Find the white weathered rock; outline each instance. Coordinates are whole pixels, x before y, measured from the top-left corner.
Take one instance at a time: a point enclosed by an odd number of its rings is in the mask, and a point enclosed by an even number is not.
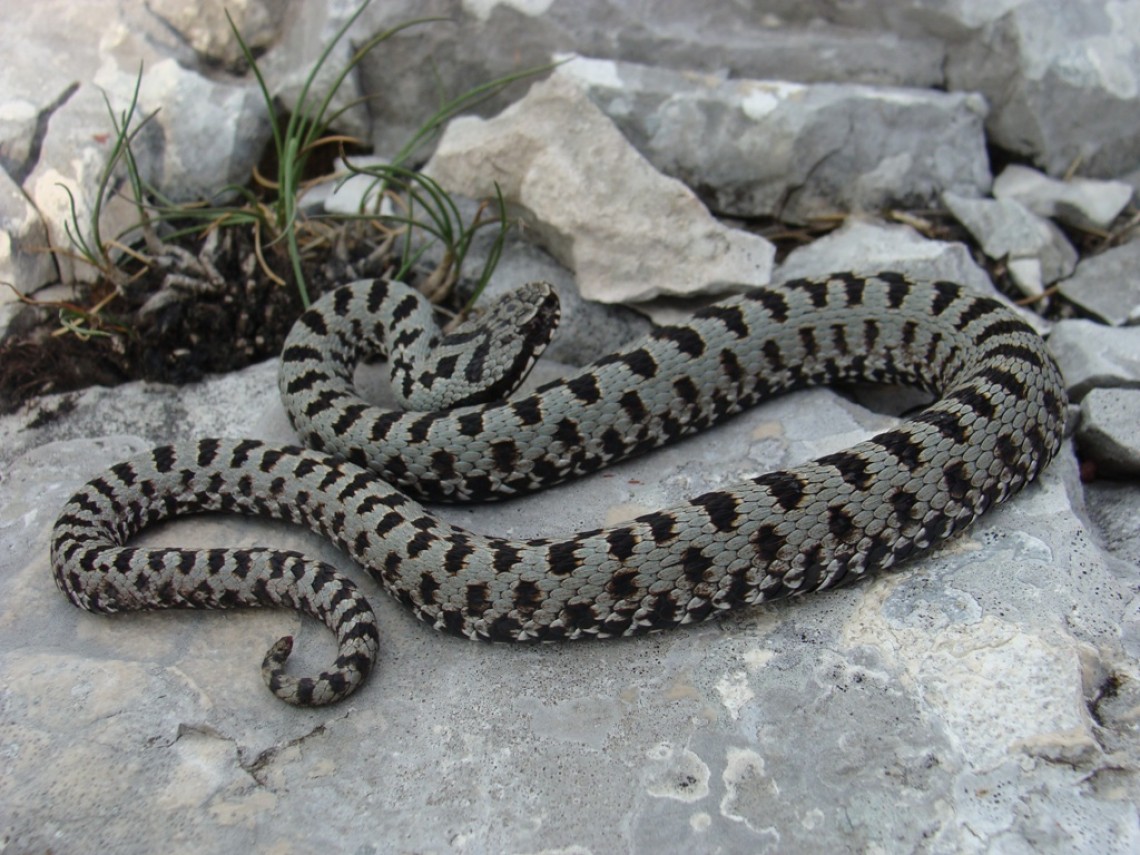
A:
[[[20,295],[30,293],[54,277],[55,272],[48,246],[47,233],[38,213],[26,197],[4,171],[0,169],[0,306],[16,301]],[[0,336],[4,325],[0,324]]]
[[[1039,297],[1044,293],[1044,287],[1072,273],[1077,262],[1077,253],[1063,233],[1053,223],[1033,213],[1020,203],[1009,199],[999,200],[968,198],[947,191],[942,197],[944,204],[978,241],[987,257],[997,260],[1006,259],[1011,277],[1026,296]]]
[[[134,139],[132,150],[143,180],[162,188],[165,195],[177,202],[210,198],[228,184],[246,182],[269,133],[264,104],[255,88],[212,82],[170,60],[162,60],[144,70],[133,127],[154,109],[159,111]],[[24,184],[50,228],[53,246],[73,250],[66,228],[71,226],[73,201],[81,235],[94,244],[90,222],[100,179],[114,147],[113,127],[105,96],[118,117],[128,107],[138,71],[107,66],[97,74],[94,86],[84,86],[53,114],[50,131],[43,141],[39,162]],[[102,241],[115,239],[140,222],[121,163],[104,202],[101,226]],[[94,279],[94,269],[65,254],[60,262],[64,281]]]
[[[721,76],[674,72],[655,67],[576,57],[555,72],[578,81],[638,149],[661,171],[687,183],[718,213],[746,217],[770,216],[797,223],[842,212],[872,210],[895,206],[921,207],[933,205],[945,189],[973,196],[989,191],[990,181],[983,130],[985,103],[977,96],[895,88],[730,79]]]
[[[276,42],[283,22],[279,3],[272,0],[204,0],[191,4],[176,0],[147,0],[147,9],[179,35],[190,48],[206,63],[232,69],[239,69],[245,64],[244,55],[230,25],[231,20],[249,49],[256,57]]]
[[[350,159],[352,170],[341,157],[334,160],[332,174],[306,187],[299,196],[299,208],[309,215],[319,215],[325,213],[352,216],[362,213],[375,213],[378,207],[380,213],[386,216],[394,215],[395,209],[391,199],[386,196],[380,197],[381,182],[374,176],[351,171],[389,163],[386,159],[372,156],[357,156]]]
[[[142,72],[135,126],[150,112],[158,111],[132,146],[143,178],[161,188],[166,197],[186,201],[208,197],[229,183],[247,181],[267,137],[266,107],[254,85],[214,80],[184,62],[185,47],[160,20],[139,4],[95,0],[80,4],[46,0],[22,11],[18,27],[6,26],[0,37],[0,51],[22,59],[0,66],[0,113],[20,120],[7,123],[4,164],[43,214],[64,279],[92,279],[95,273],[69,256],[73,248],[63,225],[72,217],[67,190],[73,195],[83,237],[91,240],[90,218],[99,177],[114,143],[114,128],[107,101],[119,121]],[[110,185],[101,228],[104,241],[116,238],[138,219],[132,205],[117,195],[125,183],[121,173]],[[31,290],[43,282],[27,281],[21,290]]]
[[[1117,387],[1140,388],[1140,327],[1112,328],[1089,320],[1062,320],[1054,324],[1048,343],[1063,373],[1071,400],[1079,402],[1090,389],[1098,387]]]
[[[1140,6],[1132,0],[1024,0],[987,5],[1001,13],[999,18],[988,12],[985,23],[960,44],[951,46],[946,70],[949,89],[982,92],[993,107],[987,125],[993,143],[1031,158],[1050,175],[1063,175],[1075,164],[1083,176],[1116,177],[1140,165]]]
[[[494,197],[497,184],[507,202],[521,211],[526,224],[550,253],[576,273],[583,296],[603,302],[643,301],[657,296],[721,292],[745,284],[763,284],[769,280],[774,249],[765,239],[718,223],[684,184],[661,175],[641,156],[575,83],[558,76],[534,86],[526,97],[490,121],[469,117],[452,122],[425,170],[447,190],[478,198]]]
[[[1140,389],[1092,389],[1081,402],[1081,418],[1076,437],[1086,457],[1098,463],[1098,474],[1110,477],[1125,477],[1140,474]]]
[[[1134,195],[1134,190],[1127,182],[1101,180],[1075,177],[1064,181],[1050,177],[1035,169],[1017,164],[1010,164],[993,182],[992,195],[998,199],[1011,199],[1020,203],[1039,216],[1056,220],[1083,229],[1106,229],[1123,210]]]
[[[1119,326],[1140,321],[1140,240],[1133,240],[1125,244],[1111,248],[1097,255],[1085,258],[1077,266],[1073,275],[1059,283],[1058,288],[1060,294],[1088,314],[1108,324]]]

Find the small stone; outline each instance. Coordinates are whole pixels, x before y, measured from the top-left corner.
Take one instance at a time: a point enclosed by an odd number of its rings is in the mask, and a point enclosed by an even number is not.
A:
[[[1078,307],[1085,313],[1110,325],[1119,326],[1140,321],[1140,278],[1136,275],[1140,267],[1140,240],[1133,240],[1125,244],[1111,248],[1097,255],[1085,258],[1077,266],[1073,275],[1059,283],[1058,289],[1061,296]]]
[[[992,193],[996,199],[1011,199],[1020,203],[1039,216],[1056,220],[1078,228],[1089,230],[1104,230],[1111,224],[1135,195],[1133,189],[1127,182],[1101,180],[1077,177],[1064,181],[1052,178],[1035,169],[1017,164],[1011,164],[994,181]]]
[[[467,116],[451,122],[425,172],[450,191],[478,198],[493,198],[498,187],[508,203],[517,207],[537,239],[557,259],[575,272],[583,296],[603,302],[643,301],[663,294],[682,295],[720,292],[769,282],[774,249],[764,238],[718,223],[686,186],[657,172],[573,81],[558,75],[534,86],[526,97],[490,121]]]
[[[1081,402],[1081,421],[1076,434],[1078,443],[1086,456],[1098,462],[1098,474],[1122,477],[1140,474],[1140,399],[1140,389],[1092,389]]]
[[[1117,387],[1140,388],[1140,327],[1112,328],[1087,320],[1061,320],[1055,324],[1049,339],[1049,345],[1063,373],[1071,400],[1079,401],[1092,389],[1098,387]]]
[[[1009,199],[994,200],[964,197],[948,191],[941,197],[947,208],[970,232],[979,243],[987,256],[995,260],[1007,260],[1012,278],[1026,296],[1040,297],[1046,285],[1072,273],[1077,261],[1077,253],[1062,232],[1051,222],[1035,214],[1019,202]]]
[[[309,213],[327,213],[351,216],[363,213],[375,213],[379,205],[379,215],[394,216],[395,210],[391,199],[386,196],[378,198],[381,182],[376,176],[351,171],[344,159],[338,157],[334,162],[332,175],[304,190],[299,201],[302,208]],[[351,166],[355,171],[389,163],[386,159],[372,156],[360,156],[351,158]]]
[[[0,284],[0,306],[17,300],[20,295],[32,292],[55,277],[51,256],[42,250],[47,244],[47,233],[42,220],[34,207],[4,171],[0,168],[0,283],[7,283],[12,287]]]

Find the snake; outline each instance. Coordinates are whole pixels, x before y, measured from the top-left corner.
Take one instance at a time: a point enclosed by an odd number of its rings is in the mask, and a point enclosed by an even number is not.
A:
[[[1041,336],[1011,308],[951,281],[915,281],[897,272],[871,275],[840,274],[747,288],[530,392],[511,392],[552,334],[558,300],[549,285],[531,284],[489,313],[494,323],[470,322],[445,336],[418,292],[398,282],[362,279],[325,295],[300,316],[285,342],[278,375],[283,402],[303,445],[274,445],[259,440],[211,438],[163,446],[124,461],[95,477],[65,504],[52,531],[51,561],[55,583],[74,605],[91,612],[265,606],[295,609],[325,623],[338,639],[335,662],[316,674],[290,674],[291,636],[276,641],[262,661],[262,677],[275,696],[297,705],[339,702],[364,682],[380,654],[376,614],[357,585],[335,567],[292,551],[263,548],[221,549],[140,548],[128,545],[137,532],[162,519],[207,511],[267,516],[306,526],[336,544],[402,605],[435,629],[480,641],[524,642],[631,636],[703,621],[729,610],[853,582],[900,563],[950,537],[1033,480],[1062,447],[1067,401],[1063,379]],[[434,517],[420,502],[496,500],[526,495],[698,432],[777,394],[805,387],[856,381],[908,385],[931,394],[933,402],[899,424],[845,450],[744,481],[617,525],[557,537],[514,540],[471,532]],[[393,388],[405,404],[386,410],[359,397],[352,379],[360,359],[387,357]]]

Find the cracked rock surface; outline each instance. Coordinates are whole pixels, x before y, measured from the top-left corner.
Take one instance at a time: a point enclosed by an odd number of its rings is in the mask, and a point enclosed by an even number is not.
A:
[[[1118,529],[1109,553],[1085,517],[1075,456],[1066,449],[1036,484],[939,549],[867,584],[746,611],[713,623],[630,641],[524,646],[477,644],[433,633],[357,574],[381,617],[380,666],[362,689],[336,708],[298,711],[266,693],[257,673],[262,652],[284,633],[296,636],[298,668],[318,668],[333,652],[325,629],[283,611],[96,616],[77,611],[54,590],[46,546],[56,511],[70,493],[107,465],[159,442],[219,434],[293,440],[275,391],[275,361],[182,389],[142,384],[44,399],[24,413],[0,420],[0,596],[6,604],[0,627],[0,738],[7,770],[0,782],[0,832],[12,851],[438,851],[443,852],[793,850],[863,851],[872,847],[978,852],[997,841],[1033,841],[1037,851],[1130,852],[1138,845],[1135,729],[1140,566],[1126,559],[1130,535]],[[762,472],[847,447],[896,420],[822,388],[786,396],[679,445],[535,497],[494,506],[436,508],[439,515],[466,528],[511,537],[545,536],[610,524]],[[163,526],[140,537],[142,543],[193,546],[272,544],[353,568],[326,543],[286,525],[246,519],[206,517]],[[385,400],[378,367],[362,369],[357,381],[370,397]],[[531,385],[568,369],[543,359]],[[1134,510],[1135,492],[1114,497]],[[828,264],[824,245],[813,263]]]
[[[849,851],[900,841],[913,849],[932,831],[943,850],[971,850],[978,831],[1027,839],[1047,831],[1052,851],[1128,851],[1137,844],[1133,779],[1119,770],[1136,759],[1126,706],[1104,706],[1112,685],[1134,686],[1139,626],[1127,623],[1138,573],[1107,562],[1070,504],[1079,484],[1068,452],[1027,492],[928,557],[867,585],[746,612],[713,624],[633,641],[518,647],[475,644],[434,634],[380,595],[372,596],[383,626],[381,665],[363,689],[337,708],[312,711],[290,709],[265,692],[256,672],[261,651],[283,633],[295,634],[302,666],[317,666],[332,650],[323,630],[282,612],[182,613],[97,617],[74,610],[54,589],[47,566],[47,540],[56,507],[87,478],[123,456],[173,435],[167,418],[182,418],[176,389],[135,387],[87,402],[36,432],[36,445],[8,462],[2,492],[0,590],[6,604],[0,659],[5,689],[0,739],[9,756],[0,794],[7,843],[17,849],[143,851],[174,843],[191,849],[271,848],[274,840],[347,852],[382,840],[376,851],[535,851],[553,842],[595,852],[659,847],[756,849],[769,845]],[[496,507],[438,509],[447,519],[477,530],[518,537],[555,534],[612,522],[792,461],[841,449],[892,422],[824,389],[788,396],[693,440],[545,495]],[[250,390],[272,387],[273,363],[214,381],[185,431],[291,438],[283,414],[271,394],[254,406]],[[272,544],[348,564],[323,542],[283,526],[241,519],[202,519],[164,527],[142,541],[187,546]],[[99,437],[88,421],[109,410],[136,414],[113,418],[115,433]],[[113,807],[113,821],[92,821]]]

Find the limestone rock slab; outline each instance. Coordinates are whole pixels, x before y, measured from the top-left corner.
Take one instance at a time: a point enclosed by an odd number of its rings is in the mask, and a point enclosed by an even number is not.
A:
[[[594,100],[656,168],[693,186],[718,214],[749,217],[770,216],[797,223],[841,212],[871,210],[894,206],[929,207],[947,189],[972,196],[987,192],[990,185],[983,130],[986,105],[978,96],[909,89],[839,84],[801,84],[778,81],[726,79],[722,76],[675,72],[657,67],[576,57],[555,72],[579,81]]]
[[[1029,0],[1025,2],[990,4],[991,16],[970,37],[948,51],[947,81],[951,89],[982,92],[993,106],[987,127],[992,140],[1006,149],[1029,157],[1050,175],[1061,176],[1075,165],[1081,175],[1112,178],[1140,166],[1140,9],[1131,0],[1097,0],[1076,3],[1065,0]]]
[[[1063,297],[1081,309],[1084,313],[1105,323],[1116,326],[1140,323],[1140,240],[1133,241],[1108,249],[1097,255],[1087,257],[1078,263],[1073,275],[1059,283],[1058,290]]]
[[[660,175],[631,145],[573,81],[557,76],[534,86],[526,97],[490,121],[468,116],[451,122],[425,171],[448,190],[477,198],[492,198],[498,186],[507,202],[519,210],[528,228],[554,257],[575,272],[583,296],[603,302],[645,301],[656,296],[722,292],[745,284],[763,284],[769,280],[774,249],[764,238],[716,222],[693,193],[680,182]]]
[[[120,435],[58,441],[24,450],[0,480],[0,594],[7,604],[0,630],[0,672],[6,692],[0,730],[9,758],[0,786],[0,828],[15,850],[145,852],[172,845],[203,851],[271,851],[276,840],[300,848],[360,850],[390,840],[409,850],[507,851],[756,850],[778,843],[795,849],[937,845],[948,852],[1031,841],[1038,851],[1127,852],[1138,844],[1134,752],[1127,707],[1099,701],[1107,685],[1132,685],[1137,637],[1124,618],[1132,580],[1114,577],[1070,506],[1076,467],[1066,452],[1034,486],[940,549],[868,584],[742,612],[715,623],[629,641],[533,646],[481,645],[432,633],[379,593],[370,594],[382,624],[382,663],[365,687],[339,708],[304,711],[278,703],[259,683],[260,651],[286,632],[297,637],[297,667],[318,667],[332,651],[325,629],[282,612],[172,613],[110,617],[82,614],[55,591],[47,567],[47,540],[57,507],[87,478],[151,440]],[[894,423],[823,389],[784,397],[685,443],[523,502],[436,510],[458,525],[502,536],[547,536],[611,523],[812,456],[831,453]],[[142,543],[190,546],[273,544],[347,565],[327,544],[283,526],[242,519],[202,518],[146,534]],[[247,411],[248,387],[236,386],[202,413],[216,428],[285,442],[293,436],[276,401]],[[157,412],[181,392],[140,385],[104,402],[108,413]],[[1088,781],[1108,776],[1112,788],[1089,787]]]

